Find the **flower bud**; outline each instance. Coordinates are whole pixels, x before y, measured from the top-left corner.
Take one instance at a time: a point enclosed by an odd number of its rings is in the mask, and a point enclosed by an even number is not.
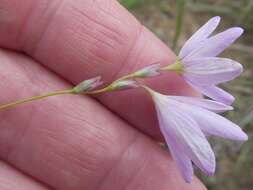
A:
[[[121,81],[116,81],[110,85],[109,91],[121,90],[126,89],[135,88],[139,86],[135,80],[119,80]]]
[[[98,76],[87,80],[85,80],[79,84],[75,87],[74,88],[74,92],[77,94],[83,93],[89,91],[90,91],[103,84],[103,82],[101,80],[101,76]]]
[[[135,72],[133,75],[135,77],[143,78],[156,76],[160,74],[159,70],[160,68],[160,64],[154,64],[150,65],[146,67]]]

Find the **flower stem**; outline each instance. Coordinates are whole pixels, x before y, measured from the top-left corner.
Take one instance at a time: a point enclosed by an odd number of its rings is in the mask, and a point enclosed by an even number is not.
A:
[[[90,91],[88,90],[82,93],[80,91],[80,86],[77,85],[77,86],[71,89],[57,91],[42,95],[35,96],[18,100],[14,102],[9,103],[2,105],[0,105],[0,110],[2,110],[14,107],[18,105],[46,98],[52,96],[62,95],[67,94],[80,94],[93,95],[102,93],[109,92],[116,90],[118,90],[117,82],[120,82],[129,79],[133,78],[137,78],[140,76],[136,76],[136,72],[134,72],[119,78],[105,87],[101,89]],[[89,82],[93,82],[91,81],[86,81]],[[84,85],[88,85],[86,84],[81,84]],[[78,89],[76,88],[79,87]]]
[[[177,73],[181,73],[183,71],[183,67],[181,62],[179,62],[181,61],[177,59],[175,62],[175,63],[165,66],[166,67],[160,68],[161,73],[163,71],[172,71]]]
[[[186,3],[188,1],[184,0],[180,0],[176,1],[177,3],[177,7],[176,24],[176,29],[175,34],[173,39],[172,48],[174,51],[177,47],[177,44],[180,36],[181,34],[181,30],[182,28],[184,15],[185,11]]]
[[[109,84],[108,86],[107,86],[104,88],[92,91],[84,93],[88,95],[93,95],[105,92],[106,92],[110,91],[108,90],[110,86]]]
[[[135,77],[134,73],[132,73],[121,77],[114,82],[118,81],[125,80]]]
[[[149,87],[145,85],[140,85],[141,89],[142,88],[147,92],[153,97],[153,95],[155,91],[153,90]]]
[[[96,90],[84,93],[90,95],[100,94],[101,93],[113,91],[113,89],[111,88],[114,83],[115,85],[115,83],[120,81],[129,79],[135,77],[133,73],[126,75],[119,78],[111,83],[107,86],[101,89]]]
[[[47,97],[60,95],[67,94],[74,94],[76,93],[72,90],[74,89],[67,89],[69,90],[64,90],[52,92],[47,94],[36,96],[31,97],[29,98],[21,99],[11,103],[5,104],[0,106],[0,110],[11,108],[24,103],[30,102],[35,100],[39,100]]]

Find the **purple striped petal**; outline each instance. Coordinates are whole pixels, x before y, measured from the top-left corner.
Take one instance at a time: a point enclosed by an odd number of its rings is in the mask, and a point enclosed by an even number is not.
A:
[[[176,163],[179,170],[185,181],[189,183],[192,181],[194,173],[192,163],[188,156],[185,154],[183,150],[181,150],[181,147],[177,145],[177,142],[174,142],[173,139],[170,138],[169,135],[164,135],[164,137],[169,148],[171,155],[173,159]],[[166,124],[162,122],[164,121],[161,119],[160,121],[159,119],[161,131],[163,134],[167,134],[166,129],[165,131]]]
[[[242,65],[239,63],[230,59],[225,58],[211,57],[206,57],[204,58],[200,58],[184,62],[184,71],[183,76],[188,80],[196,84],[201,85],[214,85],[218,84],[235,79],[237,77],[242,73],[243,69]]]
[[[210,98],[219,102],[221,102],[227,105],[231,105],[234,101],[235,99],[232,95],[220,88],[214,85],[206,86],[197,85],[192,83],[193,82],[187,81],[193,88]]]
[[[172,158],[174,159],[181,174],[187,183],[189,183],[191,182],[193,178],[194,172],[191,160],[188,157],[181,149],[180,151],[180,147],[176,146],[178,145],[169,139],[171,138],[167,138],[166,141],[168,145]]]
[[[195,120],[190,117],[181,110],[180,109],[180,103],[160,94],[156,93],[153,96],[157,111],[159,124],[163,133],[166,139],[171,139],[166,143],[171,144],[171,140],[175,144],[189,157],[202,171],[209,175],[213,175],[215,168],[215,157],[213,152],[204,134],[203,134]]]
[[[227,105],[220,102],[210,100],[206,99],[190,97],[180,96],[169,96],[170,98],[178,101],[179,102],[196,106],[203,108],[216,113],[221,113],[229,110],[233,110],[233,107]]]
[[[207,23],[202,26],[199,30],[192,35],[190,39],[186,41],[186,42],[180,51],[179,56],[180,59],[182,59],[195,49],[199,47],[200,45],[206,41],[206,40],[217,27],[220,21],[220,17],[218,16],[211,18]]]
[[[213,135],[228,139],[242,141],[246,141],[249,137],[242,131],[240,127],[235,124],[227,119],[219,115],[212,112],[193,105],[183,105],[183,110],[189,114],[198,124],[203,132],[208,135]]]
[[[204,42],[206,43],[202,43],[201,46],[196,49],[189,54],[183,59],[188,60],[190,60],[195,58],[204,57],[214,57],[221,53],[222,52],[228,47],[238,38],[242,35],[243,31],[243,29],[239,27],[234,27],[227,30],[209,38]]]

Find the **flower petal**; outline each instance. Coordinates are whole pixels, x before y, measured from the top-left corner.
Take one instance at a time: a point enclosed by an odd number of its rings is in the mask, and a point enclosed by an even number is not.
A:
[[[204,43],[207,38],[217,27],[220,21],[220,17],[218,16],[216,16],[212,18],[205,24],[196,32],[191,36],[189,40],[186,41],[186,42],[180,51],[179,56],[179,58],[183,59],[186,56],[195,49],[199,47],[202,43]]]
[[[184,71],[183,76],[192,82],[196,84],[205,85],[214,85],[222,83],[228,81],[232,80],[241,74],[243,70],[243,68],[241,64],[237,62],[230,59],[225,58],[211,57],[207,57],[205,58],[200,58],[189,61],[184,62]]]
[[[213,135],[218,136],[224,138],[241,141],[246,141],[249,137],[243,132],[241,128],[232,122],[225,118],[219,115],[212,112],[193,105],[192,106],[188,105],[185,105],[183,109],[185,111],[191,116],[195,119],[198,124],[203,132],[208,135]]]
[[[173,159],[176,163],[179,170],[185,181],[189,183],[191,182],[193,178],[194,172],[191,160],[190,159],[184,152],[181,148],[182,147],[178,146],[176,141],[174,142],[172,138],[168,137],[170,136],[165,134],[167,134],[166,129],[165,130],[166,124],[162,122],[165,121],[161,119],[159,122],[161,131],[164,135],[164,137],[169,148],[171,155]]]
[[[233,27],[223,32],[216,34],[216,35],[209,38],[196,49],[190,53],[183,59],[188,60],[195,58],[202,57],[214,57],[221,53],[222,52],[228,47],[238,38],[242,35],[243,31],[243,29],[239,27]]]
[[[170,98],[171,98],[178,101],[182,103],[188,104],[200,107],[211,111],[217,113],[221,113],[229,110],[233,110],[233,107],[227,105],[220,102],[210,100],[201,98],[190,97],[178,96],[170,96]]]
[[[173,159],[174,159],[181,174],[186,182],[190,183],[191,182],[193,178],[194,172],[191,160],[188,157],[184,152],[180,150],[180,148],[175,145],[177,144],[175,144],[168,138],[166,141],[168,144],[169,149]]]
[[[230,105],[234,102],[235,98],[233,96],[222,89],[214,85],[205,86],[197,85],[189,81],[187,81],[193,88],[199,91],[203,94],[219,102],[221,102],[225,104]]]
[[[171,139],[166,143],[171,144],[171,140],[183,152],[204,172],[209,175],[213,174],[215,169],[215,157],[213,152],[205,136],[201,131],[198,125],[195,120],[194,120],[182,110],[180,110],[180,103],[163,95],[156,93],[153,97],[155,102],[158,118],[159,124],[162,132],[166,140]]]

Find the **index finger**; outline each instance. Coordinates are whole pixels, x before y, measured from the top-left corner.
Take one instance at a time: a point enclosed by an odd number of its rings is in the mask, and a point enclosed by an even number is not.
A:
[[[46,1],[39,1],[25,0],[21,2],[17,0],[10,1],[6,1],[2,3],[3,14],[0,20],[0,44],[5,47],[12,48],[24,51],[46,66],[74,84],[78,83],[84,79],[98,75],[102,75],[105,82],[109,83],[117,77],[130,72],[144,66],[158,61],[162,64],[166,64],[170,63],[175,59],[175,55],[157,38],[143,26],[130,14],[114,0],[82,0],[62,1],[56,0]],[[156,119],[151,101],[144,93],[138,90],[116,93],[112,93],[103,95],[98,98],[103,104],[132,124],[150,135],[155,136],[158,134]],[[147,84],[158,90],[170,94],[194,94],[180,77],[170,74],[147,80]]]

